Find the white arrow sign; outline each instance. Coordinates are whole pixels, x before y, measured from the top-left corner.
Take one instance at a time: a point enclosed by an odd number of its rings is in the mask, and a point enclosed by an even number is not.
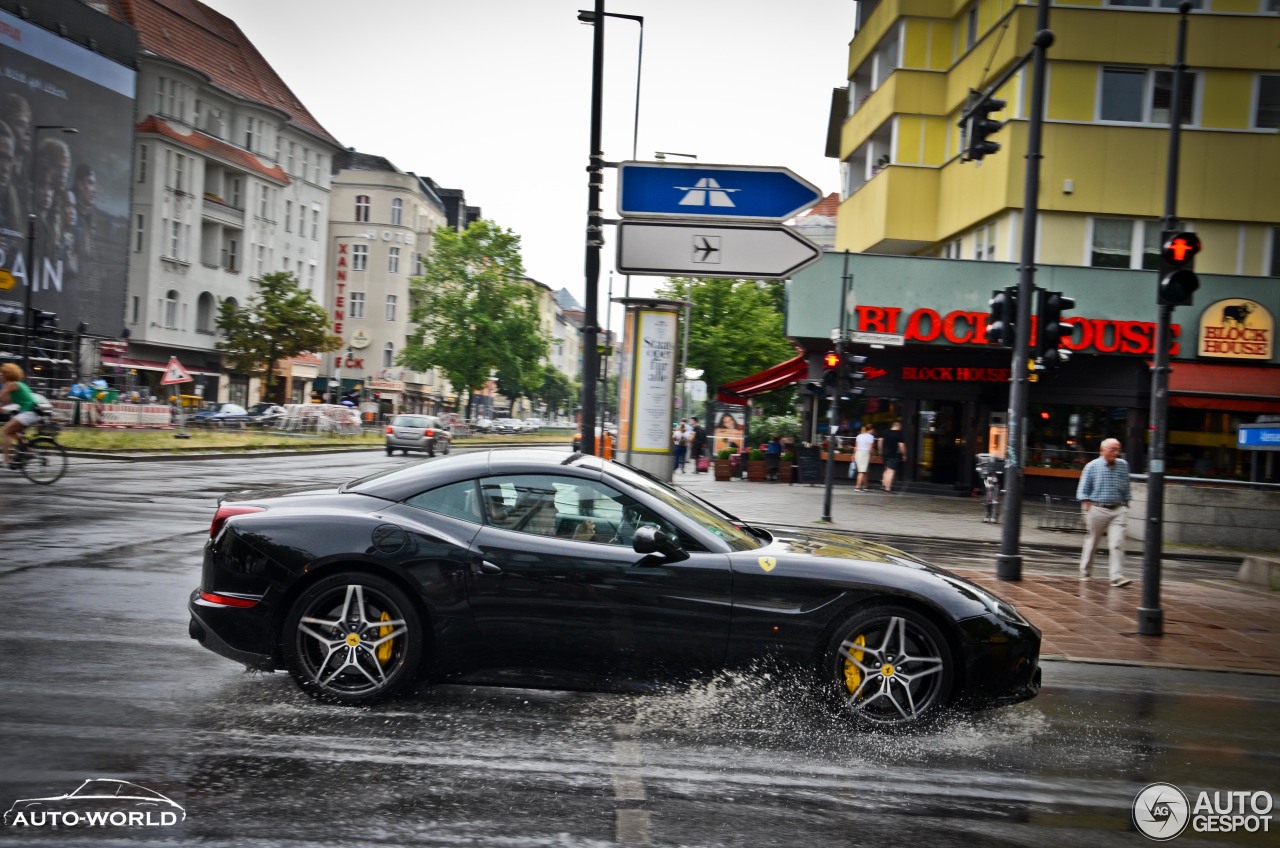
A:
[[[707,277],[779,279],[787,277],[821,257],[822,251],[817,245],[789,229],[780,225],[708,224],[697,222],[670,222],[624,221],[618,226],[617,270],[625,274],[648,275],[683,275]]]

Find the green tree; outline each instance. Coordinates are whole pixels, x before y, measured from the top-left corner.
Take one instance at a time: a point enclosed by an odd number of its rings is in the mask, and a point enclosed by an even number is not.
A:
[[[327,313],[312,297],[310,292],[300,288],[294,275],[288,272],[271,272],[254,281],[259,289],[243,307],[228,299],[221,303],[216,325],[224,337],[215,345],[226,357],[234,370],[249,374],[261,372],[261,399],[271,398],[277,363],[306,352],[321,353],[338,349],[343,340],[328,330],[329,319]]]
[[[534,399],[544,405],[549,414],[570,408],[575,404],[580,393],[580,385],[553,366],[544,366],[541,384],[537,392],[533,395]]]
[[[496,371],[503,386],[520,396],[530,394],[533,375],[548,351],[548,342],[541,334],[534,290],[525,283],[519,236],[487,220],[478,220],[461,233],[448,229],[436,230],[432,253],[424,262],[423,275],[411,279],[412,317],[418,328],[400,354],[399,363],[421,372],[433,368],[441,371],[459,394],[465,397],[469,416],[471,394],[484,388],[492,372]]]
[[[796,348],[783,334],[783,286],[782,282],[705,278],[672,278],[657,292],[660,296],[679,300],[689,299],[693,304],[689,330],[689,367],[703,369],[709,396],[713,397],[719,386],[764,370],[796,355]],[[753,405],[770,414],[787,414],[794,405],[794,389],[783,389],[753,399]]]

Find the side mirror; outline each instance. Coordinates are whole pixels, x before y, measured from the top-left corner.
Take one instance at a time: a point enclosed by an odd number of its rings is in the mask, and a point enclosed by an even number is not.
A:
[[[638,553],[648,555],[657,553],[662,555],[671,562],[683,561],[689,556],[671,535],[652,526],[641,526],[635,532],[633,538],[633,549]]]

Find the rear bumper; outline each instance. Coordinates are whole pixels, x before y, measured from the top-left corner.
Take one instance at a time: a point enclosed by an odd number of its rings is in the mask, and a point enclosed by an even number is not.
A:
[[[270,671],[276,670],[279,666],[272,654],[251,647],[255,638],[266,639],[263,617],[255,608],[241,608],[225,607],[201,600],[200,589],[192,591],[188,606],[191,617],[189,625],[189,635],[204,647],[222,656],[257,670]],[[222,636],[233,633],[240,638]],[[267,645],[270,641],[262,641],[261,645]]]

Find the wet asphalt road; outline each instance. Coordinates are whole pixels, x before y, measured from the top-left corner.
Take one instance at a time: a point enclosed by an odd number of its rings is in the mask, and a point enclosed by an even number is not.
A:
[[[119,778],[165,793],[186,808],[186,820],[173,828],[0,829],[0,845],[360,845],[597,846],[622,843],[701,846],[847,845],[1128,846],[1148,844],[1129,823],[1133,797],[1146,784],[1165,780],[1185,790],[1280,790],[1280,681],[1272,677],[1050,663],[1040,698],[1002,711],[953,718],[933,730],[906,735],[859,733],[804,703],[785,682],[725,676],[680,689],[632,694],[547,691],[471,685],[438,687],[378,708],[353,710],[316,705],[285,675],[248,674],[187,638],[185,599],[198,580],[200,549],[217,493],[260,483],[328,483],[404,460],[365,454],[143,463],[76,461],[71,475],[47,490],[10,478],[0,480],[0,592],[4,614],[0,624],[0,810],[16,799],[67,793],[89,778]],[[1276,844],[1276,834],[1196,835],[1189,831],[1170,844]]]

